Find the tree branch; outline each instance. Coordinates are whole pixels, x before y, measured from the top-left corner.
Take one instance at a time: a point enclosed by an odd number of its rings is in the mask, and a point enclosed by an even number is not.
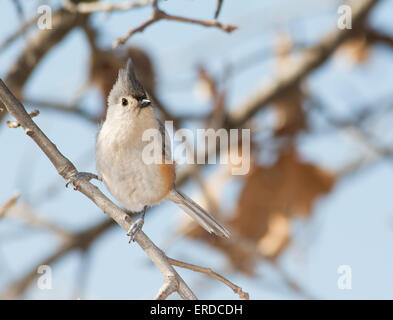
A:
[[[20,125],[21,124],[17,121],[7,121],[6,124],[9,128],[18,128]],[[29,116],[32,118],[38,116],[40,112],[36,109],[29,113]]]
[[[228,127],[234,128],[239,127],[258,112],[261,109],[265,107],[275,99],[283,94],[284,92],[298,84],[302,79],[326,61],[337,47],[350,37],[355,34],[358,29],[362,27],[368,13],[379,0],[354,0],[347,3],[351,5],[353,17],[352,20],[353,29],[336,30],[323,38],[323,40],[314,47],[305,50],[302,60],[297,61],[293,64],[293,68],[288,68],[287,72],[280,75],[278,79],[262,90],[252,98],[248,99],[247,103],[239,107],[229,114],[226,120]]]
[[[215,13],[214,18],[217,19],[221,11],[222,6],[223,2],[223,0],[218,0],[217,3],[217,5]]]
[[[286,73],[278,77],[276,81],[272,82],[268,87],[260,89],[254,97],[248,98],[245,103],[226,114],[224,124],[225,128],[238,128],[242,126],[260,110],[264,108],[275,99],[283,94],[301,81],[306,77],[314,70],[325,62],[339,45],[346,41],[349,38],[357,34],[358,29],[363,27],[363,24],[369,12],[379,0],[358,0],[356,1],[351,1],[353,10],[353,29],[337,30],[328,35],[319,43],[316,46],[306,49],[303,59],[300,61],[296,60],[296,64]],[[176,184],[184,183],[199,170],[203,167],[202,165],[192,164],[185,167],[176,177]],[[209,156],[207,151],[205,157]],[[219,144],[218,149],[214,151],[219,151]]]
[[[152,5],[153,9],[153,12],[150,18],[141,24],[139,27],[129,30],[126,35],[117,39],[113,42],[113,47],[115,48],[119,46],[120,44],[124,44],[130,37],[136,33],[144,31],[146,27],[161,20],[169,20],[183,22],[187,23],[196,24],[207,27],[214,27],[222,30],[228,33],[234,31],[238,27],[231,25],[222,24],[215,20],[209,21],[202,20],[189,18],[178,16],[168,14],[158,8],[158,2],[159,1],[155,0]]]
[[[181,267],[179,268],[184,268],[197,272],[203,273],[208,275],[224,283],[225,284],[234,291],[235,294],[239,295],[240,298],[247,300],[249,300],[249,295],[248,293],[243,291],[242,288],[234,284],[224,277],[213,271],[212,269],[195,265],[176,260],[168,257],[168,261],[174,266]]]
[[[96,239],[113,225],[112,219],[108,219],[98,224],[93,227],[78,233],[73,234],[65,240],[58,250],[43,261],[35,266],[25,275],[12,284],[0,295],[0,299],[18,299],[22,294],[35,280],[37,276],[37,270],[40,265],[52,265],[71,251],[78,249],[82,250],[88,247]]]
[[[378,42],[383,43],[393,48],[393,38],[392,36],[388,34],[370,27],[371,26],[369,26],[365,28],[365,32],[366,40],[369,42],[374,43]]]
[[[35,24],[36,24],[40,16],[35,16],[30,20],[24,23],[19,29],[9,36],[6,39],[0,46],[0,52],[4,50],[13,42],[21,36],[26,33],[27,30]]]
[[[18,191],[17,193],[5,202],[0,208],[0,218],[2,218],[12,206],[16,203],[20,196],[20,194]]]
[[[170,276],[166,278],[162,286],[154,299],[157,300],[164,300],[171,294],[176,291],[177,291],[177,284],[176,279]]]
[[[90,113],[85,111],[85,107],[84,109],[81,105],[76,104],[72,105],[65,105],[54,102],[49,101],[29,99],[27,98],[28,99],[23,99],[24,104],[37,106],[41,109],[45,109],[62,112],[77,115],[91,123],[98,123],[99,121],[99,116],[95,116],[90,114]]]
[[[119,11],[125,11],[133,9],[142,7],[152,3],[154,0],[144,0],[137,2],[126,2],[118,4],[113,4],[113,3],[94,1],[96,2],[83,2],[75,4],[68,0],[64,3],[64,8],[72,12],[77,12],[82,14],[86,14],[98,12],[102,11],[106,12]]]
[[[46,155],[52,163],[60,175],[67,181],[76,176],[78,172],[74,165],[64,156],[60,152],[55,145],[51,142],[34,122],[28,114],[22,105],[9,90],[0,78],[0,100],[4,105],[10,114],[14,116],[18,122],[24,129],[26,134],[30,136]],[[174,269],[163,252],[141,231],[136,235],[135,240],[138,244],[145,252],[162,273],[165,280],[169,279],[176,282],[177,293],[184,299],[196,299],[195,295]],[[114,204],[95,186],[88,181],[82,180],[75,183],[76,189],[85,195],[114,220],[127,232],[133,222],[129,215]]]
[[[24,85],[35,68],[48,51],[60,42],[74,27],[82,24],[87,21],[88,15],[80,15],[72,13],[64,9],[60,9],[52,14],[52,20],[53,30],[40,30],[27,44],[11,68],[5,79],[5,81],[17,97],[21,97],[21,92]],[[0,102],[0,122],[1,122],[6,113],[3,109]],[[34,18],[31,23],[35,22]]]

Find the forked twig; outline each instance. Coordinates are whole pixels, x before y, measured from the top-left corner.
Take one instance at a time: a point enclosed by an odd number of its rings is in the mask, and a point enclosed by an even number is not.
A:
[[[232,289],[234,293],[238,295],[242,299],[249,300],[249,295],[246,291],[245,293],[242,288],[236,285],[224,277],[215,272],[210,268],[203,267],[184,262],[170,258],[168,256],[168,261],[174,266],[175,266],[179,267],[206,274],[222,282]]]
[[[21,103],[20,103],[0,78],[0,100],[9,113],[13,115],[26,132],[42,150],[62,177],[67,181],[76,176],[78,172],[72,162],[63,155],[34,122]],[[136,234],[135,240],[162,273],[166,282],[169,279],[175,279],[177,291],[183,299],[198,299],[195,295],[169,262],[165,254],[147,237],[142,230]],[[121,226],[126,231],[129,229],[133,222],[127,213],[119,208],[111,201],[95,186],[86,180],[81,180],[76,184],[77,189],[95,203],[101,210],[107,214]]]
[[[161,20],[169,20],[183,22],[187,23],[196,24],[207,27],[214,27],[222,30],[228,33],[234,31],[237,27],[233,25],[222,24],[215,20],[208,21],[196,19],[188,18],[180,16],[170,15],[158,8],[158,2],[159,1],[155,0],[152,5],[153,11],[152,15],[149,19],[142,23],[139,27],[129,30],[126,35],[123,36],[114,41],[113,46],[115,48],[119,46],[120,44],[124,44],[130,37],[136,33],[144,31],[146,27],[150,26],[152,24]]]

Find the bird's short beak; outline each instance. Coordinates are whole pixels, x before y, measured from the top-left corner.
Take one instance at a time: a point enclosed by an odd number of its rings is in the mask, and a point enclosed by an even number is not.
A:
[[[142,99],[144,100],[140,101],[138,106],[140,107],[138,108],[142,108],[147,107],[151,105],[151,101],[148,99]]]

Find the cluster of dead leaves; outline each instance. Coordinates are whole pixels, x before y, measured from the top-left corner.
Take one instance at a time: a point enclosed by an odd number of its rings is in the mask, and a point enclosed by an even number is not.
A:
[[[296,84],[295,86],[287,90],[279,97],[274,100],[272,104],[276,114],[276,120],[274,131],[275,136],[294,136],[303,130],[307,129],[306,113],[303,107],[303,103],[305,99],[305,95],[301,89],[300,84]],[[371,44],[364,33],[348,40],[340,46],[335,53],[335,59],[341,63],[344,63],[346,67],[352,67],[357,64],[363,64],[367,62],[370,56],[371,48]],[[286,34],[282,34],[277,38],[276,47],[277,73],[282,74],[288,71],[296,62],[296,58],[290,54],[293,47],[292,41]]]
[[[232,233],[231,239],[223,239],[209,234],[195,223],[190,224],[182,231],[186,236],[209,244],[225,253],[234,269],[249,275],[253,275],[256,261],[262,258],[275,259],[281,254],[291,240],[291,219],[295,216],[307,217],[311,214],[313,206],[318,197],[329,193],[335,183],[335,178],[333,174],[322,169],[311,163],[307,163],[300,158],[294,146],[290,146],[279,154],[277,161],[269,167],[254,164],[249,174],[244,177],[244,182],[233,218],[226,222]],[[303,107],[305,97],[299,83],[291,88],[287,89],[284,94],[275,99],[272,103],[277,119],[274,129],[274,137],[288,136],[294,137],[307,128],[306,113]],[[282,74],[286,72],[296,64],[296,57],[291,55],[292,44],[288,36],[282,36],[278,39],[276,56],[278,72]],[[200,79],[204,81],[206,89],[212,97],[217,90],[216,84],[209,76],[204,69],[200,69]]]
[[[272,167],[255,166],[245,180],[244,186],[241,192],[234,217],[227,224],[233,233],[231,239],[227,240],[210,235],[201,228],[195,225],[193,229],[187,231],[186,236],[204,241],[224,252],[235,269],[249,275],[253,275],[255,262],[262,257],[274,259],[285,249],[291,238],[290,229],[291,218],[297,215],[306,217],[311,214],[313,205],[318,197],[329,193],[333,186],[335,181],[334,175],[310,163],[305,162],[300,159],[295,149],[292,148],[281,155]]]

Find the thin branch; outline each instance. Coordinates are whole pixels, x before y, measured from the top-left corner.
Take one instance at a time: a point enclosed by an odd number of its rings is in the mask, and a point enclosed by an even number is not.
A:
[[[314,297],[306,290],[283,272],[283,270],[277,270],[280,266],[271,259],[271,257],[266,255],[261,249],[256,242],[248,238],[242,234],[233,229],[231,232],[231,237],[225,240],[225,246],[233,248],[237,248],[243,252],[247,256],[251,258],[256,261],[260,260],[267,264],[276,270],[281,277],[282,281],[291,289],[300,295],[307,299],[314,299]],[[192,221],[187,227],[187,230],[183,229],[182,234],[188,233],[193,231],[193,228],[200,228],[197,224]],[[222,239],[217,239],[218,243],[222,241]]]
[[[248,293],[243,291],[242,288],[229,281],[229,280],[215,272],[212,269],[195,265],[188,263],[176,260],[168,257],[168,261],[174,266],[191,270],[197,272],[203,273],[208,275],[222,282],[232,289],[234,293],[238,295],[242,299],[249,300],[249,295]]]
[[[153,299],[158,300],[164,300],[171,294],[176,291],[177,291],[177,284],[176,279],[172,277],[167,277],[169,278],[166,278],[162,286],[159,290],[155,298]]]
[[[129,30],[125,36],[119,38],[113,42],[113,48],[115,48],[119,46],[120,44],[124,44],[132,35],[139,32],[143,32],[145,28],[154,23],[160,20],[162,18],[157,18],[153,16],[147,20],[138,27],[134,29]]]
[[[273,100],[282,95],[289,89],[300,82],[314,70],[325,62],[339,45],[343,43],[349,38],[357,34],[357,29],[362,28],[368,14],[372,8],[379,0],[359,0],[348,2],[353,4],[353,29],[337,30],[328,35],[318,44],[305,50],[303,60],[296,62],[292,69],[289,69],[288,73],[282,75],[275,81],[265,88],[260,90],[254,97],[247,99],[245,103],[226,114],[225,123],[225,127],[230,128],[238,128],[242,126],[260,110],[269,105]],[[183,183],[203,167],[201,165],[191,164],[182,169],[176,177],[176,183]],[[211,150],[216,152],[219,151],[219,144],[217,150]],[[205,157],[209,157],[207,151]]]
[[[81,264],[78,267],[78,272],[76,273],[76,277],[74,291],[73,296],[72,294],[71,299],[84,299],[86,288],[88,281],[88,277],[92,266],[91,261],[91,252],[88,252],[86,248],[85,250],[80,251],[81,255],[79,263]]]
[[[123,3],[117,4],[95,1],[97,2],[83,2],[76,4],[68,0],[64,4],[64,8],[72,12],[77,12],[82,14],[86,14],[98,12],[102,12],[125,11],[146,6],[154,1],[152,0],[144,0],[137,2],[132,2],[128,1]]]
[[[365,28],[365,32],[366,40],[369,42],[374,43],[378,42],[383,43],[393,48],[393,37],[390,35],[381,31],[374,29],[368,26]]]
[[[302,288],[282,267],[277,261],[272,261],[270,266],[273,266],[275,270],[281,278],[284,283],[295,293],[303,297],[308,300],[314,300],[315,298]]]
[[[36,280],[38,267],[42,265],[52,265],[70,252],[77,249],[82,250],[86,248],[113,225],[113,221],[110,219],[106,219],[106,220],[88,229],[65,238],[62,244],[58,250],[45,259],[40,263],[36,265],[22,277],[7,287],[1,295],[0,293],[0,299],[15,299],[20,297],[32,283]]]
[[[239,127],[256,114],[261,109],[265,107],[275,99],[296,85],[309,74],[318,67],[322,65],[330,56],[333,51],[341,44],[356,33],[362,27],[369,12],[379,0],[357,0],[348,2],[352,8],[353,20],[352,18],[353,29],[346,29],[342,30],[338,29],[324,37],[322,41],[315,46],[305,50],[303,57],[299,62],[297,59],[292,68],[288,68],[287,72],[280,75],[277,80],[273,82],[268,86],[261,90],[244,104],[228,114],[226,122],[228,127],[234,128]]]
[[[124,36],[119,38],[113,42],[113,47],[115,48],[119,46],[120,44],[124,44],[130,37],[136,33],[144,31],[146,27],[161,20],[169,20],[182,22],[201,25],[201,26],[217,28],[229,33],[233,31],[238,28],[233,25],[222,24],[216,20],[208,21],[196,19],[188,18],[180,16],[171,15],[159,9],[157,1],[154,1],[152,5],[153,9],[153,12],[150,18],[144,22],[138,27],[130,30]]]
[[[12,206],[16,203],[20,196],[20,194],[18,191],[17,193],[4,203],[0,208],[0,218],[4,217],[4,216]]]
[[[46,53],[60,42],[73,28],[86,22],[88,18],[88,15],[80,15],[72,13],[64,9],[60,9],[52,14],[52,22],[53,30],[40,30],[35,36],[31,38],[14,63],[10,68],[5,80],[8,86],[14,93],[18,97],[22,96],[21,93],[23,87],[34,70]],[[0,104],[0,123],[6,114],[1,103]]]
[[[217,0],[217,5],[215,13],[214,18],[217,19],[221,11],[222,6],[223,2],[223,0]]]
[[[42,109],[46,109],[56,111],[73,114],[80,116],[88,121],[92,123],[97,123],[99,119],[99,117],[98,116],[94,116],[84,110],[86,109],[81,106],[76,104],[74,105],[65,105],[54,102],[49,101],[28,99],[23,99],[25,105],[26,104],[32,106],[36,106]]]
[[[19,1],[20,0],[13,0],[14,5],[18,14],[20,20],[23,21],[24,17],[23,9]]]
[[[42,218],[39,214],[35,212],[24,203],[20,203],[16,206],[13,206],[9,211],[9,217],[14,218],[21,219],[25,224],[32,228],[43,228],[49,230],[53,232],[62,238],[66,238],[70,237],[70,233],[63,228],[58,226],[50,221]]]
[[[63,155],[34,122],[28,114],[23,106],[9,90],[0,78],[0,99],[10,114],[12,114],[24,129],[26,134],[30,136],[46,155],[61,176],[67,181],[76,176],[78,172],[74,165]],[[145,252],[162,273],[165,280],[170,279],[176,279],[177,285],[177,291],[183,299],[196,299],[195,295],[169,262],[165,254],[147,237],[142,230],[135,236],[135,240],[138,244]],[[83,180],[74,183],[76,189],[95,203],[100,209],[111,217],[119,225],[127,232],[133,223],[133,221],[126,212],[122,210],[118,207],[110,200],[95,186],[88,181]]]
[[[18,128],[20,125],[21,124],[17,121],[7,121],[6,124],[9,128]],[[40,112],[36,109],[29,113],[29,116],[32,118],[38,116]]]
[[[367,149],[369,153],[379,158],[392,156],[392,148],[388,147],[381,147],[372,133],[367,130],[366,131],[367,125],[366,121],[371,119],[376,116],[375,105],[382,105],[384,100],[388,102],[386,105],[379,108],[379,112],[382,112],[382,117],[387,115],[385,114],[393,109],[393,103],[391,103],[391,95],[382,99],[374,99],[372,103],[367,103],[359,109],[362,110],[354,115],[351,120],[342,120],[333,116],[328,112],[328,108],[324,105],[323,101],[314,96],[310,97],[313,109],[318,110],[318,113],[332,126],[336,129],[338,129],[359,143]],[[355,167],[351,164],[349,168],[353,168]],[[346,172],[347,168],[343,170]]]
[[[207,27],[213,27],[218,28],[224,31],[229,33],[237,29],[237,26],[232,25],[222,24],[219,22],[214,20],[210,21],[199,20],[197,19],[188,18],[166,14],[166,13],[161,11],[163,15],[163,19],[177,21],[195,24],[199,24],[199,25]]]
[[[29,28],[35,24],[38,20],[40,16],[38,15],[28,21],[24,22],[22,26],[17,30],[9,36],[7,38],[0,46],[0,52],[7,48],[9,45],[21,36],[23,36]]]

